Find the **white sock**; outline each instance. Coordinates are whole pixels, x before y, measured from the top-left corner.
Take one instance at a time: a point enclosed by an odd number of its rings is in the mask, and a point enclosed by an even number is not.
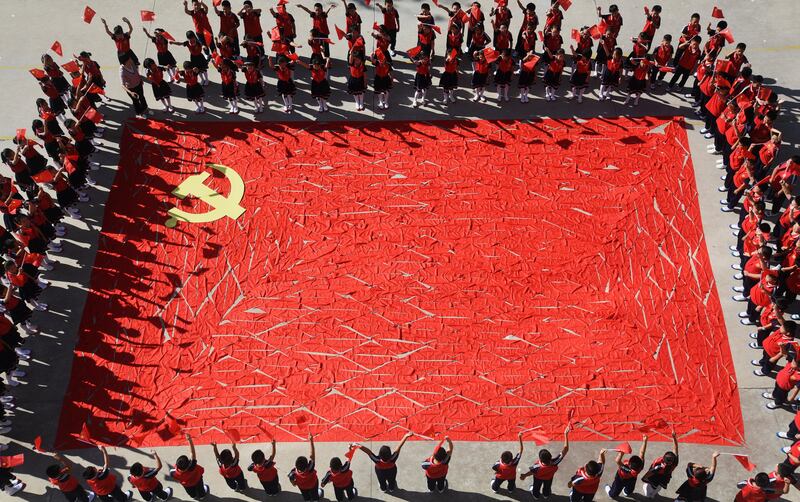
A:
[[[485,91],[483,87],[479,87],[478,90],[479,97],[483,97]]]
[[[282,99],[286,108],[290,107],[289,106],[288,96],[282,95]]]
[[[383,92],[383,98],[384,106],[387,107],[389,106],[389,95],[388,91],[384,91],[386,92]]]
[[[427,89],[423,89],[420,91],[421,95],[421,100],[424,102],[426,98]]]
[[[292,107],[293,105],[293,96],[289,95],[285,97],[288,101],[289,106]]]

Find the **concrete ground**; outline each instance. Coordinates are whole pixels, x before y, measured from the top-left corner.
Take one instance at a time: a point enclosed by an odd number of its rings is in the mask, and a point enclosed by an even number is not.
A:
[[[27,70],[39,66],[39,56],[58,38],[67,54],[88,49],[103,66],[109,83],[108,132],[96,160],[103,164],[91,202],[83,207],[84,221],[72,221],[58,269],[51,276],[54,285],[42,296],[51,306],[51,313],[36,316],[42,333],[28,341],[35,354],[25,384],[12,391],[18,400],[6,454],[26,453],[26,464],[15,471],[29,486],[19,497],[30,500],[57,500],[61,497],[43,480],[43,469],[50,459],[31,451],[34,436],[43,435],[45,448],[52,444],[72,359],[69,353],[74,345],[103,216],[103,206],[115,173],[121,125],[132,113],[117,81],[114,48],[97,18],[90,26],[80,20],[85,2],[74,0],[39,0],[35,2],[0,0],[0,88],[7,89],[1,100],[0,145],[6,148],[17,127],[28,127],[35,116],[34,100],[41,94]],[[707,242],[725,316],[743,408],[747,446],[724,450],[748,453],[759,468],[770,472],[783,457],[778,448],[788,443],[775,438],[774,431],[783,430],[792,417],[787,411],[766,411],[759,393],[772,387],[772,379],[754,377],[749,361],[758,353],[748,348],[747,329],[738,323],[736,313],[743,307],[730,299],[732,280],[728,247],[734,241],[727,227],[737,216],[719,212],[719,171],[714,168],[715,157],[705,154],[705,141],[695,130],[701,128],[683,98],[658,91],[636,108],[622,106],[621,101],[599,103],[595,92],[581,106],[564,100],[545,104],[541,85],[537,85],[530,105],[467,102],[468,91],[459,91],[460,102],[448,108],[434,102],[419,110],[410,107],[411,66],[400,63],[388,118],[403,120],[420,120],[450,117],[477,118],[584,117],[630,115],[684,115],[689,119],[690,139]],[[785,134],[780,160],[797,151],[800,76],[793,64],[800,52],[795,30],[800,7],[796,0],[745,1],[739,0],[720,3],[737,41],[748,42],[748,55],[754,67],[784,99],[783,111],[777,125]],[[428,454],[432,444],[413,441],[404,449],[399,476],[401,491],[389,496],[380,492],[367,460],[356,456],[355,478],[362,500],[426,500],[436,498],[463,501],[529,499],[527,492],[492,494],[489,489],[490,467],[500,452],[513,444],[457,443],[451,469],[449,495],[428,496],[417,461]],[[192,26],[179,1],[96,0],[92,6],[113,25],[126,15],[134,23],[133,48],[142,59],[155,51],[140,31],[139,9],[155,10],[158,25],[177,36]],[[344,65],[339,60],[333,71],[332,113],[325,120],[379,120],[385,115],[374,113],[367,93],[368,109],[359,113],[343,90]],[[678,34],[692,12],[701,12],[705,24],[715,2],[711,0],[675,0],[662,3],[664,21],[660,33]],[[735,483],[749,475],[730,456],[723,456],[709,495],[717,501],[733,500]],[[566,482],[578,465],[595,456],[598,448],[611,445],[595,443],[575,443],[556,480],[554,500],[565,500]],[[206,477],[213,491],[208,500],[243,500],[263,498],[261,490],[235,495],[214,471],[210,446],[199,446],[200,462],[208,468]],[[284,115],[275,99],[258,121],[317,120],[306,85],[300,84],[295,115]],[[643,22],[642,0],[619,2],[625,22],[620,41],[636,35]],[[564,19],[565,39],[571,28],[594,22],[592,2],[576,0]],[[397,0],[404,27],[397,47],[404,49],[415,45],[410,21],[419,1]],[[144,459],[144,452],[126,447],[110,450],[113,468],[122,476],[132,462]],[[277,460],[282,481],[296,455],[306,453],[306,444],[279,444]],[[682,469],[686,461],[708,463],[713,447],[686,444],[681,446]],[[99,453],[89,449],[67,452],[72,461],[84,466],[101,461]],[[344,444],[320,444],[317,451],[321,464],[345,451]],[[175,98],[176,117],[195,119],[188,102]],[[223,107],[211,106],[203,120],[230,120]],[[288,9],[297,16],[299,33],[307,33],[309,22],[291,1]],[[365,28],[372,25],[375,11],[358,2]],[[343,25],[343,10],[340,4],[331,13],[331,24]],[[172,461],[182,448],[163,448],[159,451],[163,459]],[[522,464],[530,464],[537,448],[529,442]],[[299,495],[284,482],[289,491],[278,500],[299,500]],[[343,58],[345,46],[342,41],[334,46],[334,58]],[[668,445],[657,442],[650,447],[651,459]],[[253,120],[248,105],[236,120]],[[516,18],[511,31],[517,30],[520,15],[516,5],[512,5]],[[668,497],[683,479],[679,470]],[[535,2],[543,18],[545,1]],[[241,447],[246,458],[255,445]],[[255,0],[256,7],[269,8],[267,2]],[[603,480],[610,482],[613,471],[610,467]],[[186,499],[174,482],[178,499]],[[436,11],[437,22],[443,25],[444,17]],[[787,499],[800,500],[796,490]],[[265,28],[272,27],[266,15]]]

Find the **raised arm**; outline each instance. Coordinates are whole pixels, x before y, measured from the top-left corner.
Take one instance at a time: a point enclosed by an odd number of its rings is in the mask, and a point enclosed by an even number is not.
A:
[[[677,435],[675,431],[672,431],[673,448],[673,452],[677,457],[679,451],[678,446],[678,440]]]
[[[407,432],[402,439],[396,450],[396,453],[399,454],[403,447],[409,439],[413,436],[413,432]]]
[[[157,473],[162,469],[163,465],[158,453],[154,450],[153,449],[152,454],[156,462],[155,471]]]
[[[188,8],[188,1],[186,0],[183,1],[184,10],[185,14],[190,15],[192,15],[192,10],[191,12]]]
[[[310,449],[310,453],[309,457],[311,461],[315,461],[315,450],[314,439],[312,434],[309,434]]]
[[[143,31],[148,39],[149,39],[154,42],[155,42],[155,36],[151,35],[148,31],[146,27],[142,27]]]
[[[618,451],[616,456],[615,459],[615,463],[619,466],[621,466],[623,462],[622,461],[624,454],[622,451]]]
[[[190,449],[190,454],[191,458],[189,459],[193,462],[196,461],[196,452],[194,444],[190,435],[187,433],[185,436],[189,445]]]
[[[563,445],[561,453],[562,459],[565,457],[569,450],[569,433],[571,429],[571,428],[570,424],[565,428],[564,435],[564,445]]]
[[[108,26],[107,21],[103,18],[101,18],[101,21],[104,27],[106,32],[109,36],[113,37],[113,32],[111,32]]]
[[[219,458],[219,453],[218,449],[217,444],[212,442],[211,444],[215,458],[216,459],[218,460]]]
[[[648,441],[648,437],[647,435],[643,435],[643,440],[642,444],[640,448],[639,456],[643,462],[645,458]]]
[[[234,457],[234,463],[237,463],[239,460],[239,456],[240,456],[236,443],[232,443],[232,445],[231,445]]]
[[[100,446],[99,448],[102,454],[103,459],[102,460],[102,470],[104,471],[108,469],[109,467],[109,460],[107,452],[105,446]]]
[[[128,29],[126,35],[129,36],[131,35],[133,31],[133,27],[130,21],[127,17],[123,17],[122,19],[125,24],[127,25]]]
[[[714,453],[713,451],[711,463],[709,471],[712,477],[715,473],[717,466],[718,456],[719,458],[720,453],[715,451]]]
[[[606,449],[601,449],[599,453],[598,459],[598,463],[603,464],[605,463],[605,457]]]
[[[452,443],[451,439],[447,436],[446,435],[445,440],[447,444],[447,455],[451,457],[454,448],[453,441]]]
[[[313,15],[313,11],[306,7],[306,6],[299,4],[296,6],[310,15]]]
[[[276,442],[274,438],[272,438],[271,443],[271,454],[268,460],[271,462],[275,460],[274,459],[276,454]]]
[[[518,433],[519,447],[519,451],[518,456],[522,457],[521,456],[524,450],[523,435],[522,431]]]

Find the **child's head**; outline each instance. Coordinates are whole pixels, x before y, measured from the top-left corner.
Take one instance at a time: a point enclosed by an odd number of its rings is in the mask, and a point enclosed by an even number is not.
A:
[[[669,452],[665,453],[663,457],[663,461],[669,466],[673,466],[677,465],[678,459],[677,455],[673,452]]]
[[[636,455],[634,455],[629,458],[629,465],[632,470],[636,471],[640,471],[644,468],[644,463],[642,458]]]
[[[124,34],[124,31],[122,27],[123,26],[117,25],[113,28],[113,33],[115,36],[119,36]]]
[[[189,30],[190,31],[186,31],[185,35],[188,41],[197,41],[195,33],[193,31]]]
[[[82,474],[83,478],[88,480],[93,479],[97,476],[98,473],[96,468],[92,466],[89,466],[84,470]]]
[[[309,466],[309,462],[307,458],[304,456],[300,456],[296,459],[295,464],[295,470],[303,472],[307,470]]]
[[[727,28],[728,24],[727,22],[723,20],[724,21],[719,21],[716,28],[717,32],[719,32]]]
[[[598,476],[601,472],[601,464],[595,461],[589,461],[585,466],[585,471],[587,475],[593,477]]]
[[[770,478],[768,474],[763,472],[759,472],[754,478],[754,482],[757,486],[761,488],[765,488],[769,487],[770,483]]]
[[[691,39],[690,44],[691,46],[696,47],[701,43],[702,39],[699,35],[696,35]]]
[[[700,19],[700,14],[698,13],[693,13],[691,16],[691,22],[694,23],[699,23]]]
[[[48,478],[52,478],[54,479],[56,478],[60,475],[61,471],[61,466],[60,466],[56,464],[51,464],[46,468],[45,472],[48,477]]]
[[[540,462],[544,465],[549,465],[552,461],[552,454],[547,449],[543,449],[539,451],[538,457]]]
[[[332,472],[338,472],[342,470],[343,465],[341,459],[338,457],[333,457],[330,461],[329,467]]]
[[[234,457],[231,451],[227,449],[225,449],[220,452],[219,456],[219,460],[226,468],[234,463]]]
[[[565,56],[565,51],[562,47],[562,49],[559,49],[556,54],[556,58],[559,60],[564,60]]]
[[[229,12],[231,8],[231,4],[229,0],[224,0],[221,2],[221,6],[224,12]]]
[[[447,452],[446,451],[443,447],[439,447],[434,454],[434,458],[437,462],[441,462],[445,460],[447,456]]]
[[[346,9],[347,12],[355,12],[356,10],[356,6],[353,2],[347,4]]]
[[[744,53],[747,47],[745,43],[741,43],[741,42],[737,44],[736,47],[735,51],[740,54]]]
[[[621,59],[623,54],[622,49],[618,47],[616,47],[613,52],[613,53],[612,57],[617,60]]]
[[[251,461],[255,464],[259,465],[264,463],[266,459],[264,452],[259,449],[254,451],[251,455]]]
[[[143,67],[147,69],[151,69],[151,67],[155,66],[155,61],[151,58],[145,58],[143,62]]]
[[[671,43],[672,39],[672,35],[670,34],[665,34],[662,40],[662,44],[666,45]]]
[[[135,477],[140,477],[143,475],[144,471],[142,464],[138,462],[137,462],[130,466],[130,474]]]
[[[251,0],[245,0],[243,3],[243,8],[247,11],[249,12],[253,7]]]
[[[424,13],[429,13],[430,11],[430,5],[426,3],[422,3],[421,6],[421,11]]]
[[[180,455],[176,461],[175,466],[177,469],[183,471],[188,469],[190,465],[190,461],[188,457],[184,455]]]
[[[381,460],[385,462],[390,460],[392,455],[392,451],[390,447],[388,445],[384,445],[380,447],[379,451],[378,456]]]
[[[700,481],[704,481],[707,477],[708,473],[705,468],[701,467],[694,467],[692,474],[694,478]]]
[[[323,11],[323,7],[321,3],[318,2],[314,4],[314,8],[316,13],[322,13]]]
[[[501,462],[505,464],[509,464],[513,459],[513,455],[512,452],[508,451],[503,451],[500,457]]]
[[[612,4],[611,6],[610,4],[609,11],[610,13],[615,14],[619,12],[619,9],[617,5],[616,4]]]
[[[185,61],[182,63],[182,67],[184,71],[190,71],[192,68],[192,63],[189,61]]]
[[[44,128],[44,124],[41,120],[37,119],[34,119],[32,123],[32,129],[35,130],[39,130]]]
[[[662,10],[662,7],[659,5],[654,5],[651,10],[653,12],[657,14],[660,14]]]

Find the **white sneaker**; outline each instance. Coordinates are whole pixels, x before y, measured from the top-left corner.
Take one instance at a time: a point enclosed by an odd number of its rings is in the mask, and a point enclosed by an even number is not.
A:
[[[165,493],[166,491],[167,497],[163,499],[161,500],[169,500],[172,496],[173,492],[173,488],[172,487],[168,487],[164,489]]]
[[[12,431],[11,427],[0,427],[0,434],[6,434]]]
[[[48,305],[40,302],[36,304],[34,308],[37,311],[45,311],[48,309]]]
[[[13,376],[16,377],[24,377],[26,376],[26,372],[21,370],[13,370],[9,373]]]

